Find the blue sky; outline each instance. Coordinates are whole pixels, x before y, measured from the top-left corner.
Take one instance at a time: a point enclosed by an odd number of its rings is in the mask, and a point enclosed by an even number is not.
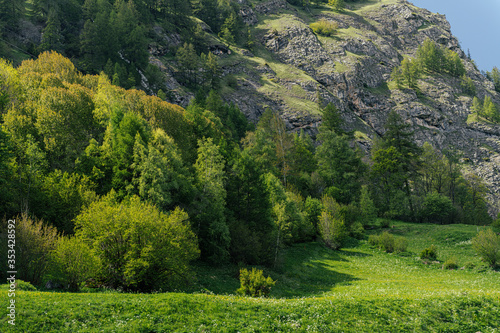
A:
[[[474,59],[480,70],[489,71],[495,66],[500,67],[500,0],[480,0],[476,1],[464,0],[408,0],[418,7],[424,8],[436,13],[445,14],[448,21],[450,22],[453,35],[457,37],[464,51],[470,50],[472,59]]]

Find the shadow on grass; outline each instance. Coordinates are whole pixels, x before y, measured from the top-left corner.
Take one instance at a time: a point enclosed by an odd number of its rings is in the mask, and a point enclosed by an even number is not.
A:
[[[351,275],[339,272],[336,268],[337,265],[349,262],[349,257],[356,256],[367,256],[367,254],[355,251],[341,250],[343,251],[334,251],[319,243],[307,243],[305,244],[298,244],[286,249],[283,258],[283,262],[278,272],[271,273],[271,276],[278,281],[273,292],[273,297],[295,297],[320,295],[325,292],[331,291],[338,284],[347,285],[358,279]]]
[[[337,285],[349,285],[352,281],[359,280],[352,275],[339,272],[336,266],[348,263],[350,258],[370,256],[368,254],[347,248],[339,251],[334,251],[317,242],[297,244],[282,250],[279,262],[276,268],[256,267],[263,270],[265,276],[270,276],[276,283],[271,292],[271,297],[280,298],[292,298],[308,296],[318,296],[333,289]],[[196,281],[188,288],[182,291],[197,293],[201,292],[217,294],[235,294],[240,285],[239,278],[239,266],[234,264],[217,267],[213,267],[201,262],[193,264],[196,275]]]

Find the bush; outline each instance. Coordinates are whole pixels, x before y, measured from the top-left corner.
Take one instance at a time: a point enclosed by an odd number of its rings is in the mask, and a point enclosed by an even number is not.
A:
[[[421,213],[422,219],[429,222],[436,222],[440,224],[448,223],[450,222],[454,212],[454,207],[452,202],[450,198],[441,194],[437,193],[430,193],[425,196]]]
[[[451,258],[447,260],[446,260],[443,265],[443,269],[453,270],[458,268],[458,265],[455,258]]]
[[[374,203],[370,196],[370,194],[366,185],[364,185],[361,190],[360,203],[359,205],[361,214],[361,220],[364,227],[371,225],[375,220],[377,216],[377,211]]]
[[[329,247],[335,250],[341,248],[344,242],[346,235],[344,221],[338,218],[334,218],[330,213],[323,211],[321,214],[319,224],[320,233],[325,244]]]
[[[394,252],[395,241],[394,236],[386,231],[381,234],[379,238],[379,244],[380,248],[381,248],[387,252],[390,253]]]
[[[378,248],[379,244],[379,236],[377,235],[370,235],[368,238],[368,243],[373,246],[377,246]]]
[[[391,234],[386,231],[379,235],[370,235],[368,239],[369,245],[376,246],[385,251],[389,253],[395,252],[398,253],[406,252],[408,243],[407,239],[403,237],[395,237]]]
[[[99,261],[90,248],[82,239],[74,236],[70,238],[66,237],[62,237],[58,240],[56,248],[53,252],[52,256],[52,260],[54,264],[54,271],[57,275],[57,279],[69,289],[73,291],[78,291],[80,284],[88,279],[93,277],[98,273]]]
[[[16,280],[16,290],[29,291],[37,291],[37,288],[32,285],[31,283],[21,280]]]
[[[46,224],[42,220],[33,219],[24,214],[15,218],[15,233],[16,241],[15,245],[16,255],[16,261],[22,264],[22,268],[18,272],[18,278],[36,285],[41,285],[43,277],[49,268],[50,253],[55,247],[58,237],[56,228]],[[2,241],[3,253],[7,253],[7,241]],[[4,221],[3,229],[6,236],[7,221]]]
[[[467,262],[464,266],[465,269],[470,270],[474,269],[476,267],[474,263],[472,262]]]
[[[425,249],[421,252],[420,257],[422,259],[436,260],[437,258],[437,248],[433,245],[429,246],[431,247]]]
[[[382,219],[384,218],[378,220],[378,221],[380,228],[389,228],[390,226],[390,220],[388,219]]]
[[[148,291],[164,288],[172,289],[189,281],[191,274],[189,266],[190,261],[197,258],[199,254],[197,239],[191,229],[187,214],[180,209],[176,209],[167,215],[150,204],[142,202],[135,196],[120,203],[117,202],[113,191],[107,197],[93,203],[76,218],[75,223],[77,230],[76,236],[86,241],[101,260],[102,273],[108,280],[108,285],[115,288],[120,287],[133,290]]]
[[[396,253],[402,253],[407,251],[408,242],[406,238],[402,237],[397,237],[399,238],[395,238],[394,249]]]
[[[486,262],[493,268],[500,260],[500,236],[494,233],[492,229],[488,229],[480,231],[478,235],[472,239],[472,246],[481,257]]]
[[[491,224],[492,227],[496,228],[500,228],[500,212],[497,216],[497,217]]]
[[[312,29],[314,33],[324,36],[330,36],[334,35],[337,31],[338,27],[338,23],[334,22],[331,22],[324,19],[321,19],[321,20],[310,24],[310,28]]]
[[[350,230],[350,234],[353,238],[358,239],[363,239],[364,235],[364,229],[362,224],[360,223],[362,222],[356,222],[351,226]]]
[[[237,292],[238,294],[245,295],[253,297],[269,296],[272,286],[274,286],[276,282],[271,279],[271,277],[264,278],[263,271],[252,268],[252,270],[242,269],[240,271],[240,281],[241,285]]]
[[[466,74],[464,74],[462,75],[460,84],[463,92],[468,95],[473,96],[475,96],[476,92],[476,89],[474,83],[472,79],[466,76]]]

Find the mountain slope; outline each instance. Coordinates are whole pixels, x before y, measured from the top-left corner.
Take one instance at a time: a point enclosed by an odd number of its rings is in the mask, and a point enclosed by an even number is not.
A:
[[[458,54],[464,64],[467,76],[473,80],[477,97],[481,99],[488,95],[495,103],[500,104],[500,97],[491,81],[485,78],[461,49],[458,40],[451,34],[450,25],[444,16],[419,8],[404,0],[366,1],[352,4],[342,12],[336,12],[327,6],[304,9],[292,6],[284,0],[242,1],[240,14],[255,36],[255,45],[250,51],[232,46],[219,56],[225,80],[236,79],[237,84],[223,88],[224,99],[237,103],[249,119],[256,121],[267,107],[279,110],[291,130],[303,129],[313,135],[321,117],[319,104],[333,103],[341,110],[347,129],[357,131],[358,142],[368,153],[373,139],[383,133],[383,125],[390,110],[396,110],[410,124],[420,145],[427,141],[440,150],[452,150],[460,156],[465,164],[465,172],[473,172],[484,180],[490,192],[488,196],[493,213],[497,213],[500,194],[500,126],[491,123],[470,121],[472,97],[463,93],[459,78],[444,74],[426,73],[418,80],[419,92],[408,89],[398,89],[389,77],[393,68],[399,65],[404,57],[414,57],[418,48],[427,38]],[[338,25],[338,30],[332,37],[326,37],[315,34],[309,25],[322,19]],[[177,102],[186,103],[189,98],[182,98],[182,91],[178,90]],[[160,63],[153,56],[150,61]],[[175,84],[170,88],[181,88]]]

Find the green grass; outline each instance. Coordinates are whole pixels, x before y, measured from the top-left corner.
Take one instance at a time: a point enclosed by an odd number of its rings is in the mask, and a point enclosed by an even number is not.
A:
[[[238,266],[227,266],[214,269],[200,262],[194,266],[199,280],[187,290],[180,292],[149,294],[128,294],[115,292],[93,293],[67,293],[28,291],[19,291],[16,296],[18,314],[15,332],[267,332],[478,332],[498,332],[500,325],[500,273],[486,267],[474,253],[470,241],[483,227],[460,225],[439,225],[393,222],[388,232],[408,238],[409,244],[408,252],[403,255],[388,254],[370,246],[366,241],[352,241],[340,251],[333,251],[316,242],[295,245],[283,250],[280,265],[275,269],[265,269],[265,274],[278,281],[269,299],[255,299],[233,295],[238,287]],[[437,246],[439,263],[426,264],[419,259],[419,252],[432,244]],[[476,267],[472,269],[442,270],[441,264],[453,256],[460,267],[470,262]],[[0,331],[8,332],[5,314],[0,318]],[[2,300],[7,300],[5,287],[0,292]],[[373,229],[368,234],[381,233],[382,229]]]

